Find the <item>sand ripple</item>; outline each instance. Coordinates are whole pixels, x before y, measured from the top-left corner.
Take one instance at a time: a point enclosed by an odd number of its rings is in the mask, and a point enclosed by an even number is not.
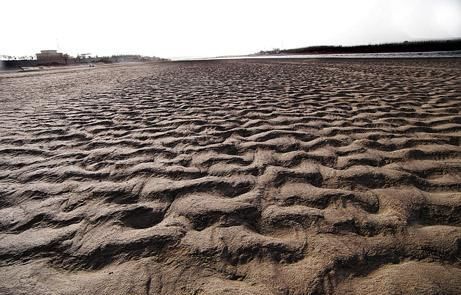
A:
[[[282,60],[186,62],[98,67],[93,69],[0,75],[0,294],[401,294],[461,294],[461,61],[441,60]]]

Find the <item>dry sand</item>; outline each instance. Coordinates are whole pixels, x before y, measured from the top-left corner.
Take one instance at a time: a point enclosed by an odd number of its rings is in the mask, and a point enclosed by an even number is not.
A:
[[[461,60],[280,60],[187,62],[115,66],[0,75],[0,294],[393,294],[461,294]]]

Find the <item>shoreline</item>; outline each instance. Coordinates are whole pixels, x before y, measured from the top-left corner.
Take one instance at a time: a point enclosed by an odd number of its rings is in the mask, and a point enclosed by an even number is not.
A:
[[[444,51],[422,52],[400,52],[378,53],[349,53],[339,54],[333,53],[311,54],[286,54],[264,55],[253,55],[231,56],[214,57],[192,58],[184,58],[172,59],[172,61],[195,60],[228,60],[251,59],[317,59],[405,59],[426,58],[430,59],[435,58],[461,58],[461,50],[454,51]]]

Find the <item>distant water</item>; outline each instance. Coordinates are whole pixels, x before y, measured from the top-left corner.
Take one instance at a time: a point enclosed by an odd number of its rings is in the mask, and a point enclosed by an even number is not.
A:
[[[230,56],[226,57],[204,58],[176,59],[179,60],[195,60],[238,59],[283,59],[287,58],[290,59],[294,58],[305,59],[332,58],[352,58],[350,59],[359,58],[461,58],[461,49],[456,51],[444,51],[422,52],[408,52],[386,53],[364,53],[342,54],[307,54],[285,55],[272,55],[250,56]]]

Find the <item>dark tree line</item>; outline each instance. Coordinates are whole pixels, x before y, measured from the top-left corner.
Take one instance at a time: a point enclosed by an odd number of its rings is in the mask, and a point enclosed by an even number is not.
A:
[[[300,48],[281,50],[277,49],[269,51],[263,51],[259,54],[335,54],[358,53],[381,53],[404,52],[419,52],[442,51],[450,51],[461,50],[461,39],[452,39],[454,40],[430,41],[411,41],[413,42],[406,41],[402,43],[390,43],[370,45],[348,46],[315,46]]]

